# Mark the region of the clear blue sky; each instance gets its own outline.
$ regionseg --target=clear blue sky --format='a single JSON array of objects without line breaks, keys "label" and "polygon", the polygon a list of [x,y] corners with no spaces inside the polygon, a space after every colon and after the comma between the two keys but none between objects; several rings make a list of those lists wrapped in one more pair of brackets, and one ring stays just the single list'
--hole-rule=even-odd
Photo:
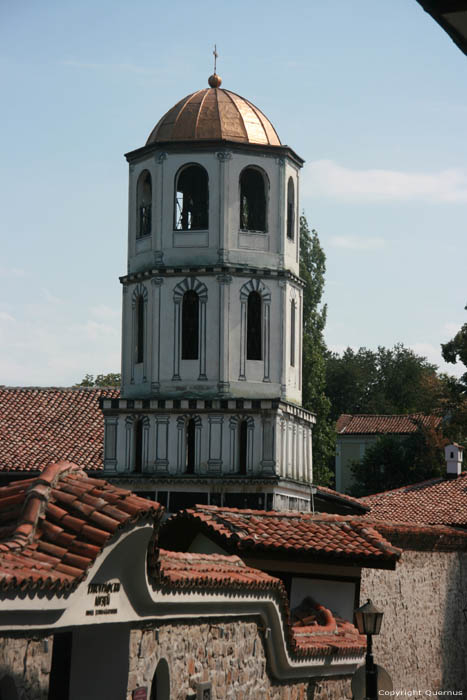
[{"label": "clear blue sky", "polygon": [[120,275],[126,272],[127,166],[123,153],[143,145],[154,124],[178,99],[204,86],[212,68],[212,45],[217,42],[223,86],[250,99],[268,115],[283,140],[307,160],[302,177],[301,203],[311,226],[317,229],[327,257],[326,300],[328,307],[327,342],[331,348],[391,346],[400,341],[442,365],[439,348],[465,320],[467,239],[467,59],[415,0],[297,0],[224,3],[176,1],[60,0],[4,0],[0,7],[0,71],[2,86],[0,199],[0,385],[69,385],[88,373],[120,371]]}]

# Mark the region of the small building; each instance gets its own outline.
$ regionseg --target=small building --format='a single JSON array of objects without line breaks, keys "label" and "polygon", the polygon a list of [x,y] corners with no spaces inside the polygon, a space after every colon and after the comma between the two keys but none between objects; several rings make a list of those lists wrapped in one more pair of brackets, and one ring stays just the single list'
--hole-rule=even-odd
[{"label": "small building", "polygon": [[447,461],[446,475],[362,498],[361,502],[370,507],[370,511],[364,518],[387,539],[402,550],[395,577],[387,576],[384,571],[366,569],[362,572],[361,595],[369,597],[385,611],[384,623],[384,636],[375,639],[375,651],[379,662],[389,670],[397,688],[430,688],[433,692],[451,690],[459,694],[467,692],[466,660],[467,656],[467,599],[466,592],[467,570],[467,473],[461,471],[463,449],[457,445],[448,445],[445,449]]},{"label": "small building", "polygon": [[417,431],[420,427],[436,429],[441,423],[441,417],[420,414],[392,415],[348,414],[342,414],[338,419],[336,425],[337,440],[336,445],[336,491],[345,493],[350,490],[354,482],[351,466],[352,462],[361,460],[369,446],[375,443],[378,438],[383,435],[395,435],[403,437]]},{"label": "small building", "polygon": [[[249,565],[239,556],[227,553],[176,552],[160,548],[158,540],[162,506],[88,474],[68,461],[47,466],[38,476],[14,482],[0,488],[0,693],[3,700],[67,700],[118,698],[134,700],[259,697],[300,699],[309,696],[339,700],[350,696],[350,677],[364,660],[365,643],[349,619],[358,596],[358,585],[350,585],[341,613],[320,602],[326,590],[295,591],[292,616],[288,591],[280,576]],[[347,565],[360,566],[359,555],[351,552],[358,542],[363,549],[361,558],[393,568],[399,553],[376,532],[354,531],[343,522],[337,526],[330,515],[318,536],[328,538],[314,549],[337,553],[335,539],[348,541]]]}]

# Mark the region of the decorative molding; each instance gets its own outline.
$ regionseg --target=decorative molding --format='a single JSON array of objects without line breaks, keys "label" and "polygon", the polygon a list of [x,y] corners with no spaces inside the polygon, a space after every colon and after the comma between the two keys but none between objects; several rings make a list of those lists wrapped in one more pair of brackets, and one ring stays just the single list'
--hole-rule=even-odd
[{"label": "decorative molding", "polygon": [[154,277],[152,278],[151,279],[151,284],[154,286],[159,286],[163,284],[164,282],[164,278],[160,277]]},{"label": "decorative molding", "polygon": [[265,285],[261,279],[251,279],[243,285],[240,290],[240,299],[243,301],[247,301],[248,297],[251,292],[258,292],[261,296],[264,302],[266,303],[271,301],[271,294],[269,288]]},{"label": "decorative molding", "polygon": [[220,162],[224,162],[232,159],[232,152],[230,151],[217,151],[216,156]]},{"label": "decorative molding", "polygon": [[164,255],[162,251],[160,250],[154,250],[153,253],[153,263],[156,265],[163,265]]},{"label": "decorative molding", "polygon": [[206,285],[195,277],[188,277],[179,283],[174,287],[173,294],[175,302],[181,302],[185,293],[188,291],[193,291],[197,293],[201,301],[207,301],[208,292]]},{"label": "decorative molding", "polygon": [[221,274],[216,276],[217,281],[221,284],[222,284],[226,285],[231,284],[233,278],[231,275],[227,274]]},{"label": "decorative molding", "polygon": [[167,159],[168,155],[167,152],[163,152],[156,153],[155,160],[157,164],[163,164],[163,162]]}]

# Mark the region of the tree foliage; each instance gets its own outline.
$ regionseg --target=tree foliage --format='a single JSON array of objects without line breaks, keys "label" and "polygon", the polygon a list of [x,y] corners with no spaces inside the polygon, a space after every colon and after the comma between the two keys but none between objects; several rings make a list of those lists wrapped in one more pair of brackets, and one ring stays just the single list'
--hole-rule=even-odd
[{"label": "tree foliage", "polygon": [[330,416],[330,401],[325,393],[326,373],[325,364],[327,351],[323,335],[326,322],[326,305],[322,304],[325,277],[325,255],[315,230],[310,230],[306,219],[303,214],[300,218],[300,275],[305,284],[303,295],[303,355],[302,376],[303,404],[305,408],[315,413],[317,421],[313,431],[313,478],[316,484],[329,485],[333,475],[329,467],[335,452],[335,435]]},{"label": "tree foliage", "polygon": [[121,383],[121,377],[120,373],[110,373],[106,374],[99,374],[95,377],[91,374],[86,374],[84,378],[81,381],[81,382],[74,385],[76,387],[119,387]]},{"label": "tree foliage", "polygon": [[444,439],[441,431],[434,428],[428,428],[419,424],[417,432],[404,437],[389,435],[384,435],[378,438],[366,451],[362,459],[354,462],[351,468],[354,476],[355,482],[352,488],[352,495],[359,497],[366,495],[396,488],[443,475],[445,471],[444,455],[443,451]]},{"label": "tree foliage", "polygon": [[[447,363],[456,364],[459,360],[467,368],[467,323],[464,323],[460,329],[452,339],[446,343],[441,345],[443,358]],[[467,371],[466,371],[461,378],[461,382],[464,390],[467,394]],[[467,312],[467,305],[465,308]]]},{"label": "tree foliage", "polygon": [[[446,410],[445,431],[451,440],[456,441],[464,445],[467,445],[467,371],[459,379],[445,375],[443,377],[445,384],[447,396],[446,405]],[[467,370],[467,323],[465,323],[451,340],[446,343],[441,345],[443,358],[446,362],[455,364],[459,361],[464,365]]]},{"label": "tree foliage", "polygon": [[375,352],[363,347],[356,351],[348,347],[341,355],[334,353],[328,355],[326,366],[326,393],[330,400],[332,408],[331,416],[335,421],[341,413],[386,414],[402,414],[420,412],[428,414],[439,408],[445,389],[443,381],[437,374],[437,367],[402,344],[397,344],[392,348],[379,347]]}]

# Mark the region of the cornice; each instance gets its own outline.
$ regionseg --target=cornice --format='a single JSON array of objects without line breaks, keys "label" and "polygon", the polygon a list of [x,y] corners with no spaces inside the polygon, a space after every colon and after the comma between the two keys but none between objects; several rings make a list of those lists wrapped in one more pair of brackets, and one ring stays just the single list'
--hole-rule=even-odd
[{"label": "cornice", "polygon": [[182,265],[184,266],[162,266],[128,274],[119,278],[121,284],[126,285],[155,278],[162,278],[178,277],[182,275],[202,277],[203,276],[213,276],[224,275],[250,278],[253,277],[260,277],[263,279],[286,279],[301,287],[305,286],[304,281],[289,270],[284,269],[259,268],[255,267],[234,265],[213,265],[191,266]]},{"label": "cornice", "polygon": [[199,141],[170,141],[153,143],[136,149],[125,154],[126,160],[130,163],[146,158],[153,154],[157,156],[158,152],[167,153],[215,152],[227,150],[237,153],[255,153],[276,158],[287,158],[294,163],[297,167],[301,168],[306,161],[287,145],[276,146],[256,144],[240,143],[235,141],[223,140],[201,140]]}]

